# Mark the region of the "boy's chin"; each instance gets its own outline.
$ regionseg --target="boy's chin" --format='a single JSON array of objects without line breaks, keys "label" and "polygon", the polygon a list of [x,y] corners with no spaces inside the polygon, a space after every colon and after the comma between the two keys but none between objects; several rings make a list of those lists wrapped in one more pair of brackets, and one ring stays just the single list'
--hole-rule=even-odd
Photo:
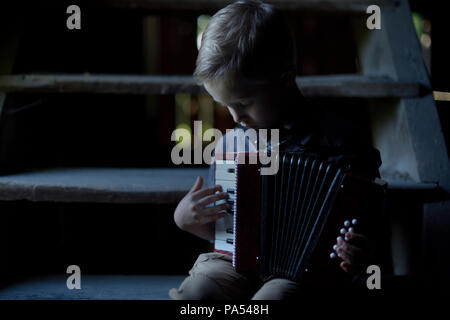
[{"label": "boy's chin", "polygon": [[266,130],[275,129],[279,129],[279,126],[278,126],[271,124],[247,124],[241,123],[241,125],[249,129],[255,129],[253,130],[264,129],[268,129]]},{"label": "boy's chin", "polygon": [[269,129],[274,128],[274,126],[269,124],[262,124],[248,123],[242,122],[239,124],[249,129]]},{"label": "boy's chin", "polygon": [[238,123],[242,126],[250,129],[251,128],[255,129],[255,126],[251,124],[244,122],[242,122]]}]

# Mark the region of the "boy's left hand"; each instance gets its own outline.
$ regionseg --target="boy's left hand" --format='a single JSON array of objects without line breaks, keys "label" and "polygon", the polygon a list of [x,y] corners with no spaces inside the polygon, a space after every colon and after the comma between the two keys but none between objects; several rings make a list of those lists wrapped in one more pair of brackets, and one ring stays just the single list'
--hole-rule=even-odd
[{"label": "boy's left hand", "polygon": [[350,231],[344,234],[345,237],[339,237],[336,244],[337,245],[336,252],[339,257],[343,260],[340,264],[340,267],[345,271],[351,273],[357,273],[361,272],[364,267],[368,265],[370,260],[372,260],[373,256],[373,251],[369,242],[368,238],[361,234],[355,233],[354,231]]}]

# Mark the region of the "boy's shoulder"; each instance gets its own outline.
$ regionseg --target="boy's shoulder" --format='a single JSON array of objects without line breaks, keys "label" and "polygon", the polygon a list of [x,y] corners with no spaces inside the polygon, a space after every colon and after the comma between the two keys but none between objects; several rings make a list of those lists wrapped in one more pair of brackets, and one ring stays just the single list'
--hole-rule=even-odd
[{"label": "boy's shoulder", "polygon": [[301,130],[293,130],[288,139],[289,142],[285,145],[284,150],[294,152],[298,150],[320,155],[343,165],[350,164],[357,170],[365,173],[371,176],[379,176],[378,169],[381,164],[381,159],[379,151],[373,147],[370,135],[361,123],[352,120],[336,111],[325,108],[321,108],[315,114],[314,118],[309,125],[311,127],[306,132]]}]

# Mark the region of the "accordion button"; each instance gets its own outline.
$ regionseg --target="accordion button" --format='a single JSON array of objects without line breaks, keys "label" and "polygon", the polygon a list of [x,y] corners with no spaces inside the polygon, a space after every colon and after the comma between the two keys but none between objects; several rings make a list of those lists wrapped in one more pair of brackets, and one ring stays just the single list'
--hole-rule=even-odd
[{"label": "accordion button", "polygon": [[346,229],[345,228],[341,228],[340,231],[341,234],[345,234],[346,233]]},{"label": "accordion button", "polygon": [[338,256],[334,253],[330,253],[330,258],[332,259],[334,259]]},{"label": "accordion button", "polygon": [[334,249],[336,252],[337,248],[337,245],[334,245],[333,247],[333,251]]},{"label": "accordion button", "polygon": [[353,226],[352,228],[351,226],[348,230],[349,232],[353,232],[354,230]]},{"label": "accordion button", "polygon": [[350,221],[348,220],[347,220],[344,222],[344,226],[347,227],[351,226],[350,225]]},{"label": "accordion button", "polygon": [[356,220],[358,219],[353,219],[352,222],[353,225],[356,225],[358,221]]},{"label": "accordion button", "polygon": [[343,239],[340,235],[338,238],[337,236],[337,240],[338,242]]}]

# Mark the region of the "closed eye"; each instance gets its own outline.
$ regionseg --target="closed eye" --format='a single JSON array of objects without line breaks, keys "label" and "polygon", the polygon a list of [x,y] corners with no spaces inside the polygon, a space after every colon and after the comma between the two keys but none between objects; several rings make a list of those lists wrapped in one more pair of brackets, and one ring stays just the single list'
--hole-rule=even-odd
[{"label": "closed eye", "polygon": [[234,108],[239,109],[245,108],[251,105],[253,103],[249,102],[244,104],[245,103],[234,103],[227,105],[217,101],[216,102],[223,107],[230,107]]},{"label": "closed eye", "polygon": [[232,106],[238,109],[240,109],[248,107],[250,104],[251,103],[242,104],[244,103],[237,103],[233,105]]}]

